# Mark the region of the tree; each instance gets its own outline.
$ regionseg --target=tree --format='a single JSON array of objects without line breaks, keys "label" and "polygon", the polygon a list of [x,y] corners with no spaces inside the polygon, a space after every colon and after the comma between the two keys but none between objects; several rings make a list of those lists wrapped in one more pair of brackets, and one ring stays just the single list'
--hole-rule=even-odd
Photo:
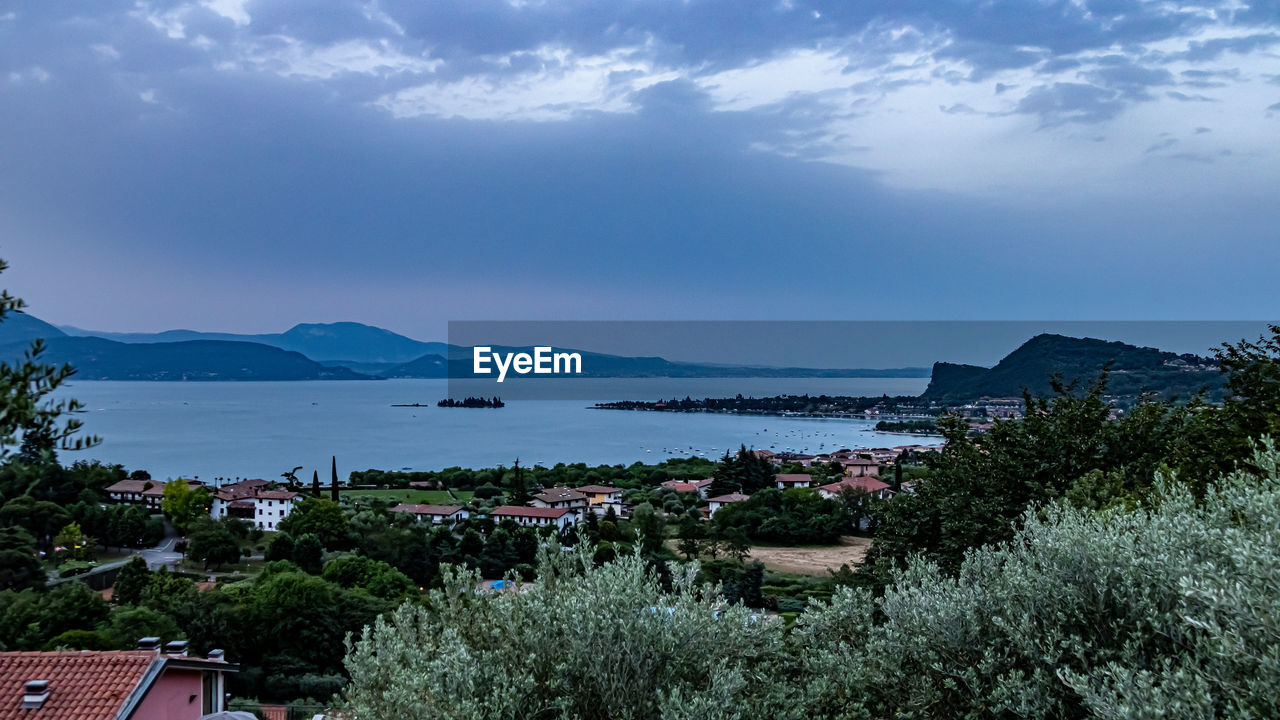
[{"label": "tree", "polygon": [[59,556],[68,559],[86,561],[93,561],[96,557],[96,541],[84,534],[78,523],[72,522],[62,528],[54,540],[55,550],[59,550]]},{"label": "tree", "polygon": [[204,564],[205,569],[213,568],[238,562],[241,556],[239,545],[232,533],[223,524],[210,522],[191,533],[186,555]]},{"label": "tree", "polygon": [[404,719],[506,717],[600,717],[612,708],[634,720],[799,717],[785,702],[785,683],[774,678],[786,664],[782,624],[754,622],[745,607],[720,608],[717,596],[694,583],[695,574],[687,568],[672,572],[672,589],[666,592],[644,558],[632,553],[596,568],[586,542],[573,551],[541,553],[537,582],[516,593],[474,593],[479,574],[447,568],[442,589],[430,592],[429,611],[408,602],[392,615],[381,617],[363,637],[353,641],[345,664],[352,680],[344,692],[342,715]]},{"label": "tree", "polygon": [[339,490],[338,475],[336,465],[336,456],[331,456],[331,501],[336,504],[339,502]]},{"label": "tree", "polygon": [[151,574],[145,561],[140,557],[134,556],[119,570],[113,587],[112,602],[121,605],[137,605],[141,600],[143,592],[149,583]]},{"label": "tree", "polygon": [[27,531],[19,527],[0,528],[0,590],[8,589],[39,588],[44,586],[47,579],[44,571],[36,555],[35,541]]},{"label": "tree", "polygon": [[[318,478],[318,471],[313,469],[312,492],[312,496],[318,498],[321,496],[319,481]],[[336,462],[336,456],[335,459]]]},{"label": "tree", "polygon": [[727,555],[740,561],[744,561],[749,555],[751,546],[750,541],[745,531],[738,527],[728,527],[723,533],[725,551]]},{"label": "tree", "polygon": [[641,503],[633,508],[631,516],[631,524],[635,539],[646,553],[657,554],[661,552],[666,538],[666,526],[665,519],[648,503]]},{"label": "tree", "polygon": [[180,478],[165,483],[161,506],[162,510],[170,519],[175,527],[184,533],[200,520],[208,518],[212,502],[210,491],[204,486],[191,487],[186,480]]},{"label": "tree", "polygon": [[411,580],[406,575],[387,563],[356,555],[345,555],[325,563],[322,576],[325,580],[346,588],[362,590],[377,598],[394,601],[399,601],[411,595],[416,588]]},{"label": "tree", "polygon": [[265,553],[264,559],[268,562],[283,560],[292,560],[293,558],[295,547],[292,537],[286,533],[280,531],[272,540],[269,544]]},{"label": "tree", "polygon": [[[40,454],[51,455],[53,449],[78,450],[97,444],[98,439],[93,436],[74,437],[83,424],[72,416],[84,407],[74,399],[50,400],[51,395],[76,372],[69,364],[58,367],[41,363],[40,357],[46,349],[43,340],[34,340],[19,363],[0,362],[0,457],[7,456],[10,448],[19,442],[18,438],[39,440],[44,446]],[[11,296],[7,290],[0,290],[0,322],[10,313],[21,312],[26,305],[21,299]],[[0,274],[9,267],[0,259]]]},{"label": "tree", "polygon": [[[1239,471],[1203,487],[1164,475],[1154,486],[1150,503],[1135,512],[1118,507],[1098,512],[1059,501],[1037,511],[1028,510],[1012,540],[970,552],[954,577],[919,557],[894,573],[881,598],[867,589],[840,589],[829,604],[817,603],[801,620],[792,636],[806,683],[802,706],[813,717],[987,717],[1010,712],[1015,697],[1018,716],[1043,718],[1274,717],[1280,710],[1280,661],[1274,652],[1280,617],[1275,611],[1274,568],[1280,567],[1280,546],[1273,541],[1280,504],[1280,455],[1269,442],[1246,463],[1256,472]],[[841,683],[817,681],[825,677],[842,677]]]},{"label": "tree", "polygon": [[313,574],[318,574],[322,571],[324,546],[319,537],[310,532],[299,537],[294,545],[293,562],[306,573]]},{"label": "tree", "polygon": [[681,521],[679,532],[679,550],[687,560],[695,560],[699,555],[701,546],[706,534],[700,522],[686,515]]},{"label": "tree", "polygon": [[350,524],[346,514],[340,505],[330,500],[315,498],[303,498],[278,525],[279,531],[289,534],[299,541],[303,535],[311,534],[316,536],[324,548],[333,549],[345,549],[351,546]]}]

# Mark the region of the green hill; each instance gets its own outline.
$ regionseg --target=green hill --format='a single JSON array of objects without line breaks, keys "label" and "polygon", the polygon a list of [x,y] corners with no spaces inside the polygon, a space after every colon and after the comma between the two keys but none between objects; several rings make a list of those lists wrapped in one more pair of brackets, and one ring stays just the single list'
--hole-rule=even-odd
[{"label": "green hill", "polygon": [[1164,397],[1187,397],[1206,389],[1212,399],[1220,397],[1222,390],[1222,378],[1212,360],[1191,355],[1180,355],[1155,349],[1090,338],[1075,338],[1053,334],[1042,334],[1032,338],[989,369],[975,366],[936,362],[930,384],[922,397],[953,402],[964,402],[986,397],[1019,397],[1025,389],[1039,396],[1051,393],[1050,378],[1057,376],[1068,382],[1088,383],[1096,379],[1107,364],[1111,364],[1107,394],[1122,396],[1135,396],[1143,392],[1152,392]]}]

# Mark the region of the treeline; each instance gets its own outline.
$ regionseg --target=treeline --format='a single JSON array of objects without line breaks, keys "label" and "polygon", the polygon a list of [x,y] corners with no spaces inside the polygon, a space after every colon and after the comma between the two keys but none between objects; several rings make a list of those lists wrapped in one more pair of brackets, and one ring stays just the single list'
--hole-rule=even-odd
[{"label": "treeline", "polygon": [[446,398],[437,402],[437,407],[460,408],[501,408],[506,405],[499,397],[495,396],[491,398],[481,397],[467,397],[461,400],[450,398]]},{"label": "treeline", "polygon": [[882,420],[877,423],[875,427],[877,431],[888,432],[925,434],[935,434],[938,430],[937,420],[918,420],[890,421]]},{"label": "treeline", "polygon": [[519,466],[477,469],[451,467],[436,471],[388,471],[372,469],[351,472],[350,483],[354,486],[371,486],[404,489],[411,483],[427,483],[430,487],[442,489],[474,490],[486,485],[501,488],[510,486],[517,478],[530,485],[575,487],[592,484],[613,486],[625,489],[636,489],[653,486],[668,480],[702,479],[710,476],[717,466],[714,461],[704,458],[674,458],[655,464],[606,465],[590,466],[584,463],[569,464],[559,463],[552,467],[532,466]]},{"label": "treeline", "polygon": [[729,413],[784,414],[839,414],[862,413],[874,407],[916,406],[920,404],[919,398],[908,396],[859,397],[818,395],[790,395],[756,398],[739,395],[733,398],[690,398],[651,401],[624,401],[597,403],[594,407],[607,409],[695,412],[699,411]]}]

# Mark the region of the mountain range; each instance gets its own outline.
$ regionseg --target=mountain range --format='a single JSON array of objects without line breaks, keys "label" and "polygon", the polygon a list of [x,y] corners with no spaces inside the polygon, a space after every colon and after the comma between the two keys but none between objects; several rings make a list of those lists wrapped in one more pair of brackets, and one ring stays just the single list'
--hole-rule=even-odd
[{"label": "mountain range", "polygon": [[[45,339],[45,361],[74,364],[81,379],[124,380],[282,380],[480,377],[472,374],[471,348],[415,340],[384,329],[353,322],[299,324],[280,334],[240,334],[174,330],[157,333],[121,333],[92,331],[68,326],[56,327],[27,314],[14,313],[0,322],[0,361],[19,359],[33,338]],[[557,349],[582,354],[582,377],[655,377],[710,378],[753,377],[928,377],[928,368],[858,369],[761,367],[677,362],[658,357],[628,357],[568,349]],[[492,347],[495,352],[527,351],[527,348]]]}]

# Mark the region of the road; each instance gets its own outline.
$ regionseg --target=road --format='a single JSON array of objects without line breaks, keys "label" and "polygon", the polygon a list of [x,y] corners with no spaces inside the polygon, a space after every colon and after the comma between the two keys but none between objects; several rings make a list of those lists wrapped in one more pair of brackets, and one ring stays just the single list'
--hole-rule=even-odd
[{"label": "road", "polygon": [[165,535],[162,541],[154,547],[137,550],[128,557],[99,565],[88,572],[64,578],[58,577],[56,570],[49,573],[49,585],[56,585],[71,580],[82,580],[87,577],[106,572],[122,567],[134,557],[142,557],[150,570],[156,570],[162,567],[174,568],[184,555],[173,550],[180,538],[175,528],[166,519],[164,523]]}]

